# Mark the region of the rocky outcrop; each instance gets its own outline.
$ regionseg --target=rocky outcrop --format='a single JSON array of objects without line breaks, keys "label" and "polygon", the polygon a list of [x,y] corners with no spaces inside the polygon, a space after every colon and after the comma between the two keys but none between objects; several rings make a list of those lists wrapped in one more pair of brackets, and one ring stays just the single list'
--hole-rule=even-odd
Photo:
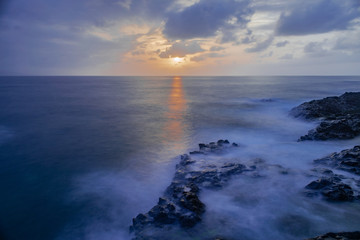
[{"label": "rocky outcrop", "polygon": [[319,236],[314,238],[310,238],[306,240],[359,240],[360,238],[360,231],[356,231],[354,232],[346,232],[332,233],[328,233],[324,235]]},{"label": "rocky outcrop", "polygon": [[324,178],[320,178],[317,180],[310,183],[305,187],[307,195],[308,196],[317,196],[321,194],[326,200],[333,201],[350,201],[354,200],[355,196],[354,197],[354,192],[350,186],[344,183],[343,183],[341,178],[337,176],[333,176],[333,177]]},{"label": "rocky outcrop", "polygon": [[315,100],[308,102],[306,102],[294,108],[290,111],[290,115],[297,118],[302,118],[308,120],[317,120],[321,122],[315,129],[311,130],[304,136],[300,137],[299,141],[310,140],[346,139],[350,139],[360,135],[360,92],[348,92],[338,97],[329,97],[319,100]]},{"label": "rocky outcrop", "polygon": [[349,172],[358,175],[360,175],[360,146],[356,146],[353,148],[344,150],[339,153],[333,153],[323,158],[314,160],[315,164],[322,165],[341,170]]},{"label": "rocky outcrop", "polygon": [[325,199],[331,201],[347,201],[360,200],[359,192],[360,180],[355,176],[360,174],[360,146],[355,146],[354,148],[341,151],[340,153],[334,153],[320,159],[314,160],[314,163],[319,166],[331,167],[331,169],[345,171],[354,174],[354,177],[335,174],[332,170],[325,168],[317,168],[313,169],[312,175],[318,178],[318,179],[308,184],[305,188],[306,195],[310,197],[317,196],[321,196]]},{"label": "rocky outcrop", "polygon": [[[130,231],[135,233],[135,240],[146,239],[151,239],[151,229],[156,228],[162,228],[169,225],[176,226],[183,228],[191,228],[201,221],[202,215],[205,211],[206,207],[203,202],[199,199],[199,194],[202,188],[220,188],[225,185],[230,178],[235,175],[255,170],[254,166],[249,168],[242,164],[236,163],[228,163],[218,166],[214,165],[198,164],[189,155],[185,154],[181,156],[180,162],[176,167],[175,175],[171,183],[165,191],[164,196],[160,197],[157,204],[148,213],[138,215],[134,218]],[[232,144],[227,140],[220,140],[217,142],[212,142],[208,144],[199,144],[199,150],[189,153],[196,154],[209,154],[223,150],[230,147],[236,147],[238,144]]]},{"label": "rocky outcrop", "polygon": [[313,120],[321,118],[329,118],[339,116],[344,116],[348,114],[360,113],[360,92],[347,92],[342,95],[338,97],[329,97],[319,100],[313,100],[309,102],[306,102],[292,109],[290,113],[294,117],[298,118],[298,117],[306,119]]}]

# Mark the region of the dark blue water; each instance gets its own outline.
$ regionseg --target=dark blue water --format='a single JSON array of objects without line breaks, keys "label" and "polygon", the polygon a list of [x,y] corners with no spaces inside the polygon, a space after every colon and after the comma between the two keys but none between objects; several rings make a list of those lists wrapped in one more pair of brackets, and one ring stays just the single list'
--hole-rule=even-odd
[{"label": "dark blue water", "polygon": [[[199,142],[208,142],[223,138],[238,142],[247,146],[243,153],[244,157],[257,156],[295,168],[305,168],[313,158],[354,145],[359,140],[294,145],[297,138],[314,125],[288,118],[287,111],[303,101],[341,94],[347,91],[360,91],[360,77],[340,77],[0,77],[0,236],[5,239],[130,239],[127,230],[133,216],[150,209],[171,180],[178,155],[195,148]],[[293,157],[295,151],[298,157]]]}]

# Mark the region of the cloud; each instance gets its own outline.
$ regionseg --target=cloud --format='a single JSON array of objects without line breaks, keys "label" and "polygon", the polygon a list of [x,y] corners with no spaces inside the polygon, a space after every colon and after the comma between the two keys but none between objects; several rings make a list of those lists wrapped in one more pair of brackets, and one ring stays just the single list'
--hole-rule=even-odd
[{"label": "cloud", "polygon": [[286,46],[289,42],[287,41],[284,41],[276,43],[276,47],[282,47]]},{"label": "cloud", "polygon": [[[175,0],[154,0],[150,1],[144,0],[75,0],[50,1],[44,0],[13,0],[6,2],[6,9],[0,12],[0,50],[2,57],[0,68],[0,74],[69,74],[73,72],[80,72],[87,69],[93,70],[107,67],[120,59],[135,44],[136,34],[144,34],[146,29],[135,28],[138,26],[144,26],[148,24],[159,24],[164,18],[167,7]],[[0,0],[1,8],[5,2]]]},{"label": "cloud", "polygon": [[210,49],[210,51],[218,51],[225,50],[225,48],[220,46],[212,46]]},{"label": "cloud", "polygon": [[360,49],[360,40],[359,42],[360,36],[360,32],[356,32],[358,33],[347,34],[349,35],[342,37],[338,38],[334,47],[334,50],[342,50],[359,51]]},{"label": "cloud", "polygon": [[329,52],[323,48],[323,42],[309,42],[304,48],[304,52],[309,55],[313,57],[320,57],[324,56]]},{"label": "cloud", "polygon": [[256,42],[255,37],[253,36],[246,36],[248,37],[243,37],[245,38],[241,39],[241,43],[244,44],[249,44],[255,42]]},{"label": "cloud", "polygon": [[201,52],[205,51],[203,50],[199,44],[195,41],[182,41],[180,42],[175,42],[171,47],[166,49],[166,51],[160,52],[159,55],[160,58],[179,57],[184,57],[189,54],[193,54]]},{"label": "cloud", "polygon": [[252,14],[252,12],[249,6],[250,2],[249,0],[238,1],[232,0],[225,0],[221,1],[215,0],[203,0],[186,8],[183,11],[169,14],[164,30],[164,34],[171,39],[181,39],[204,38],[210,37],[216,35],[217,31],[228,30],[233,26],[237,28],[245,27],[248,21],[248,17]]},{"label": "cloud", "polygon": [[282,56],[278,59],[284,60],[288,60],[293,59],[293,54],[286,54]]},{"label": "cloud", "polygon": [[270,46],[274,39],[274,36],[269,36],[267,39],[261,42],[255,43],[257,44],[253,47],[249,48],[248,47],[245,51],[249,53],[258,52],[264,51],[265,50]]},{"label": "cloud", "polygon": [[190,61],[198,62],[203,61],[209,58],[217,58],[226,56],[224,54],[214,53],[206,53],[198,56],[196,56],[191,58]]},{"label": "cloud", "polygon": [[132,55],[134,56],[143,55],[145,54],[145,51],[143,50],[134,50],[136,51],[132,51],[131,54]]},{"label": "cloud", "polygon": [[359,3],[358,0],[344,0],[340,1],[336,0],[312,0],[314,1],[302,2],[289,12],[283,12],[278,20],[276,30],[277,35],[302,35],[324,33],[336,30],[347,30],[352,24],[352,20],[360,17]]}]

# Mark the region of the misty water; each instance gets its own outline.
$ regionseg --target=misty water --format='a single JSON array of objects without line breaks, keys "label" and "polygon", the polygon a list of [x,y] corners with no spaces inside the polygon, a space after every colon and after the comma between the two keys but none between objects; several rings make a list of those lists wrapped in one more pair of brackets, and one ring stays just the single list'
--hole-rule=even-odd
[{"label": "misty water", "polygon": [[[74,240],[79,239],[127,240],[132,238],[128,231],[133,219],[138,214],[150,211],[171,181],[180,155],[197,149],[197,144],[225,139],[240,144],[237,149],[205,158],[208,163],[238,162],[246,164],[259,159],[274,167],[264,167],[259,178],[251,178],[245,175],[234,176],[227,186],[220,190],[203,190],[199,197],[207,206],[202,222],[191,229],[185,230],[174,228],[168,231],[158,229],[168,239],[204,239],[218,235],[233,239],[302,239],[333,231],[349,231],[360,230],[360,204],[356,202],[346,203],[327,202],[318,198],[306,198],[301,190],[311,181],[317,179],[307,174],[312,167],[313,160],[359,144],[360,138],[349,140],[317,142],[297,142],[298,138],[317,124],[291,118],[288,114],[290,109],[305,101],[343,94],[347,91],[360,91],[360,77],[319,77],[0,77],[0,239]],[[278,165],[286,169],[287,174],[280,173]],[[200,163],[205,157],[196,157]]]}]

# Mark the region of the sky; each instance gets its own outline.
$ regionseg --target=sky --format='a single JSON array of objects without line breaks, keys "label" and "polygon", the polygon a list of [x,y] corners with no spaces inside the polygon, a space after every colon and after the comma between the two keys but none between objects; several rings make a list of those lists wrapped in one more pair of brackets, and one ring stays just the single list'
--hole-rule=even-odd
[{"label": "sky", "polygon": [[360,75],[360,0],[75,0],[0,0],[0,75],[184,75]]}]

